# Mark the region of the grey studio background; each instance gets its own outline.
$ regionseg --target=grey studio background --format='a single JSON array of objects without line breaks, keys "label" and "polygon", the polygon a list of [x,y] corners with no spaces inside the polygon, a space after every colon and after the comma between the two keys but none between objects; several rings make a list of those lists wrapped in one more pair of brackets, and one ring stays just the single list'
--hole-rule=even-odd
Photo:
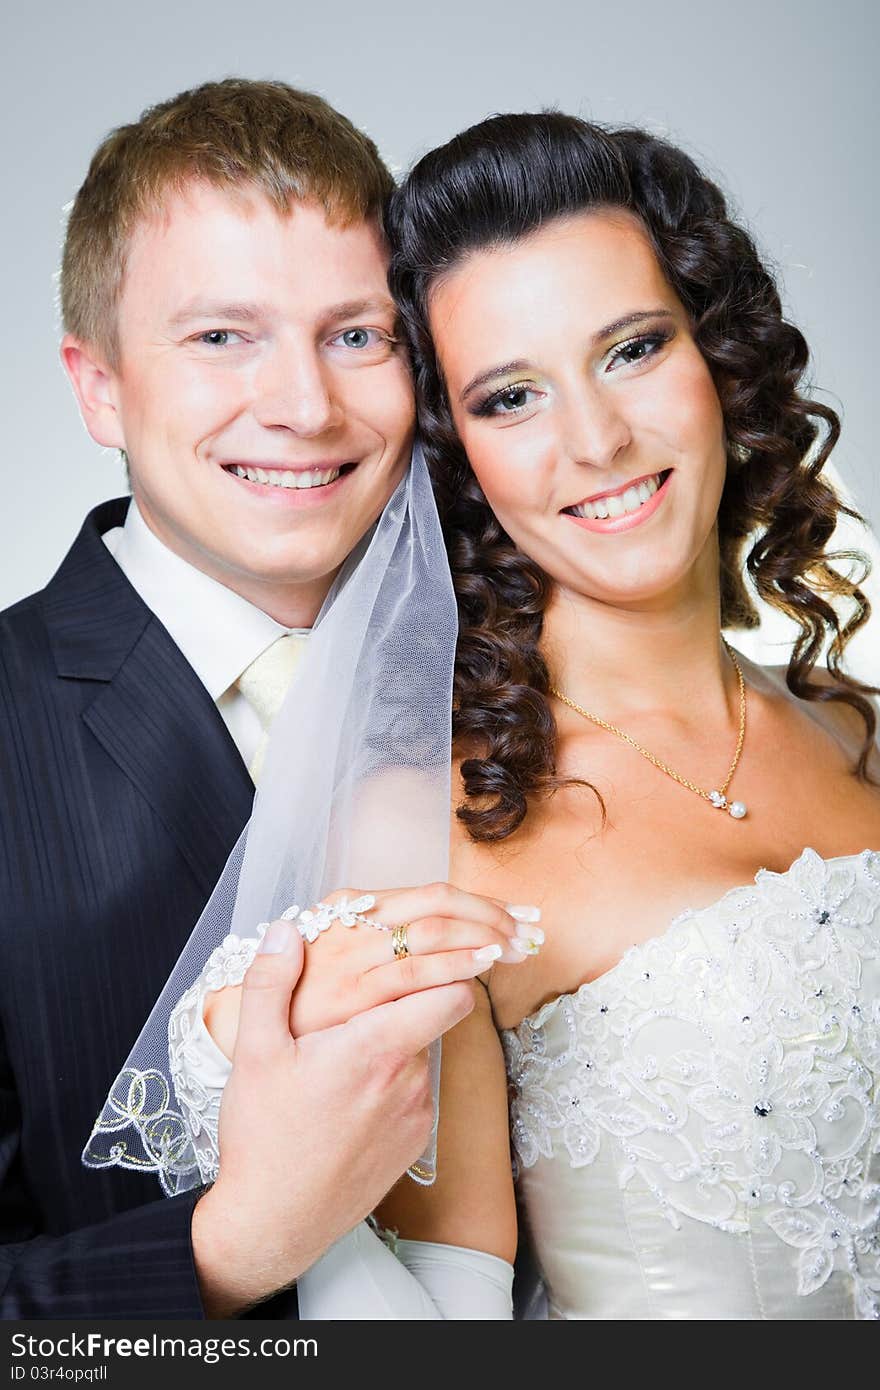
[{"label": "grey studio background", "polygon": [[[802,326],[813,349],[817,393],[844,413],[844,434],[834,462],[863,513],[880,530],[880,477],[873,458],[878,369],[877,180],[874,150],[878,111],[876,74],[879,7],[867,0],[707,3],[562,3],[558,0],[451,1],[418,8],[390,0],[252,0],[244,6],[225,0],[110,5],[87,0],[68,7],[20,2],[6,11],[4,156],[6,195],[2,234],[4,441],[0,527],[0,608],[44,585],[92,505],[125,490],[121,464],[87,438],[59,363],[55,281],[65,206],[75,193],[95,146],[110,128],[135,118],[145,106],[206,79],[230,75],[277,77],[319,92],[371,133],[394,170],[402,171],[419,153],[493,111],[554,106],[608,122],[638,122],[683,144],[718,177],[781,274],[789,314]],[[880,634],[860,640],[860,672],[880,667]]]}]

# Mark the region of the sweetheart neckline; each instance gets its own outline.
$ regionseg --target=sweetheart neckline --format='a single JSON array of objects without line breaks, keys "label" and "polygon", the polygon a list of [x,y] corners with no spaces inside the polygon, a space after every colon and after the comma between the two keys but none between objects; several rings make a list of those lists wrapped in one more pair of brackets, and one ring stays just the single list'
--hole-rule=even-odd
[{"label": "sweetheart neckline", "polygon": [[731,886],[711,903],[701,908],[684,908],[659,932],[626,948],[616,963],[597,976],[572,990],[562,992],[523,1017],[518,1024],[499,1029],[499,1035],[514,1034],[526,1024],[534,1031],[543,1026],[544,1021],[563,1000],[583,998],[592,990],[604,984],[635,956],[661,941],[666,941],[677,929],[707,913],[717,910],[733,895],[760,885],[762,875],[771,874],[778,878],[787,878],[807,856],[814,855],[822,864],[830,865],[865,859],[880,852],[869,848],[848,854],[825,857],[807,845],[785,870],[777,871],[759,868],[750,882]]}]

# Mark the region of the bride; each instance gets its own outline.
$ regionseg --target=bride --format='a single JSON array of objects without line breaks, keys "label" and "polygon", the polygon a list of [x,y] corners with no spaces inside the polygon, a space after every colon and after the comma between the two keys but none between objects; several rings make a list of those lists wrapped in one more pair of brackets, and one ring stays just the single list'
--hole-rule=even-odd
[{"label": "bride", "polygon": [[[880,1316],[880,759],[871,689],[843,672],[844,648],[869,614],[848,557],[826,550],[843,505],[821,475],[840,428],[832,411],[799,393],[808,353],[747,233],[730,220],[721,194],[680,150],[639,130],[606,130],[557,113],[493,117],[423,157],[392,200],[392,286],[413,350],[422,433],[449,553],[461,621],[454,687],[455,786],[450,878],[458,887],[505,902],[540,906],[542,950],[526,971],[500,961],[483,977],[476,1010],[444,1040],[437,1181],[429,1187],[402,1179],[376,1215],[386,1243],[364,1225],[331,1250],[299,1284],[304,1316],[510,1317],[509,1273],[520,1236],[532,1241],[553,1319],[869,1319]],[[186,1001],[208,1025],[185,1079],[220,1095],[234,1045],[239,989],[210,993],[204,978]],[[721,635],[756,625],[755,595],[799,625],[788,668],[758,666]],[[310,945],[313,989],[332,999],[333,967]]]},{"label": "bride", "polygon": [[[540,903],[547,943],[527,973],[494,968],[485,1007],[446,1049],[445,1067],[456,1102],[444,1107],[440,1178],[428,1194],[398,1188],[382,1215],[406,1234],[509,1252],[514,1205],[500,1140],[479,1119],[490,1103],[456,1077],[479,1077],[489,1096],[501,1083],[492,1012],[509,1075],[518,1194],[557,1317],[867,1317],[880,1313],[877,1086],[880,1051],[880,853],[880,791],[866,779],[876,722],[863,689],[835,670],[850,629],[835,617],[835,598],[861,617],[859,597],[824,556],[839,508],[820,471],[838,434],[835,416],[797,393],[808,354],[747,234],[729,220],[720,194],[681,152],[639,131],[603,132],[560,114],[493,118],[422,159],[394,201],[392,284],[414,342],[422,426],[447,538],[461,617],[455,696],[462,793],[451,874],[459,884]],[[753,621],[743,562],[759,594],[802,626],[788,669],[760,669],[726,646],[720,631]],[[830,674],[813,667],[828,637]]]}]

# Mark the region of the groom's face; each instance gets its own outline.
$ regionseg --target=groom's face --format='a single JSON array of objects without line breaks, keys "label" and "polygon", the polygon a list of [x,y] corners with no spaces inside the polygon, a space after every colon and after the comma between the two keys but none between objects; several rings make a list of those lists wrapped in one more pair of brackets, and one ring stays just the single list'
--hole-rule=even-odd
[{"label": "groom's face", "polygon": [[258,192],[226,192],[195,183],[166,201],[163,217],[141,223],[132,237],[119,303],[119,358],[107,386],[119,427],[118,445],[127,451],[133,493],[149,526],[175,552],[290,625],[310,624],[342,562],[380,513],[407,468],[413,433],[413,402],[408,363],[396,339],[395,309],[386,285],[387,257],[381,233],[371,221],[334,227],[314,204],[297,203],[283,216]]}]

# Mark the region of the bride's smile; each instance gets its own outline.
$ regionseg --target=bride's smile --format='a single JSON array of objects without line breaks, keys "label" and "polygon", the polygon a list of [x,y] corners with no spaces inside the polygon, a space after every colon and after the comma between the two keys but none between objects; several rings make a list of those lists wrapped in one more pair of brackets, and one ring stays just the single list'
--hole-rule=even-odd
[{"label": "bride's smile", "polygon": [[665,469],[646,478],[637,479],[614,490],[610,489],[563,510],[580,523],[589,523],[585,529],[614,534],[642,523],[657,510],[667,496],[666,485],[671,477],[673,469]]}]

